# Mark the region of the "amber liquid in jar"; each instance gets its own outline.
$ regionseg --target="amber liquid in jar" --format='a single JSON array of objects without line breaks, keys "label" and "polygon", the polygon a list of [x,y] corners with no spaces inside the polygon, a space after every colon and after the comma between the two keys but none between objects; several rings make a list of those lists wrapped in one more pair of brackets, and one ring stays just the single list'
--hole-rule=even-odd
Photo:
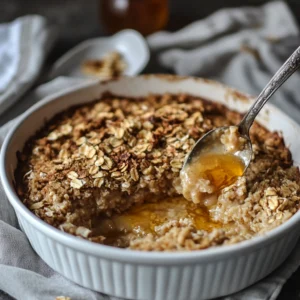
[{"label": "amber liquid in jar", "polygon": [[100,0],[100,14],[101,20],[107,31],[114,33],[123,29],[128,28],[134,29],[145,35],[147,35],[162,29],[166,24],[168,20],[168,16],[169,12],[168,7],[168,0]]}]

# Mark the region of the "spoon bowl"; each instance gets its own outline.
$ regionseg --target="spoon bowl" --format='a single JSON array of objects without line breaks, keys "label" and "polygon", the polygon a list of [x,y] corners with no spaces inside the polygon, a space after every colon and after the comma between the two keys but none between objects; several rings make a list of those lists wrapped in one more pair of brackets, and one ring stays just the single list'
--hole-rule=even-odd
[{"label": "spoon bowl", "polygon": [[[221,141],[221,137],[231,128],[228,126],[223,126],[225,127],[220,127],[209,131],[197,141],[188,155],[184,163],[183,168],[184,169],[190,164],[194,162],[196,158],[200,157],[201,154],[210,153],[214,153],[219,154],[228,152],[225,145]],[[243,147],[236,151],[231,154],[239,157],[243,161],[244,165],[244,172],[250,163],[252,156],[252,144],[250,139],[248,135],[240,134],[240,135],[244,140]],[[239,127],[238,130],[240,132]]]},{"label": "spoon bowl", "polygon": [[[247,169],[252,157],[252,146],[249,134],[250,129],[256,117],[262,108],[276,91],[300,66],[300,47],[298,47],[292,55],[287,60],[276,73],[262,91],[257,98],[238,126],[236,126],[236,135],[240,138],[244,140],[243,147],[238,149],[240,151],[230,152],[234,155],[239,157],[243,161],[245,166],[244,171]],[[231,127],[221,127],[210,131],[197,141],[193,148],[187,156],[181,171],[182,174],[186,173],[187,169],[195,162],[199,162],[199,159],[203,153],[207,153],[226,154],[226,145],[221,140],[222,135]]]}]

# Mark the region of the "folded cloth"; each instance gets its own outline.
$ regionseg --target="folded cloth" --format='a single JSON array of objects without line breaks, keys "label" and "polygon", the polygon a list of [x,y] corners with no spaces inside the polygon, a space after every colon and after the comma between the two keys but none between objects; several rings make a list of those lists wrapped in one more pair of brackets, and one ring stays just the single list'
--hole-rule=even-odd
[{"label": "folded cloth", "polygon": [[[260,92],[274,74],[288,57],[300,44],[299,30],[294,18],[287,5],[281,1],[276,1],[257,8],[250,7],[220,10],[207,18],[196,22],[174,33],[164,32],[159,32],[148,37],[150,48],[157,53],[159,63],[164,67],[172,70],[179,75],[192,75],[212,78],[251,94],[255,96]],[[276,93],[270,100],[297,121],[300,122],[300,73],[296,72]]]},{"label": "folded cloth", "polygon": [[[7,199],[0,183],[0,277],[0,300],[8,300],[14,298],[24,300],[54,300],[58,296],[67,296],[74,300],[118,300],[117,298],[111,297],[83,288],[68,280],[54,271],[39,258],[30,245],[28,240],[25,235],[20,229],[13,209]],[[300,263],[300,243],[284,264],[274,272],[263,280],[244,290],[233,295],[218,299],[235,300],[272,300],[276,298],[285,282],[298,267]],[[58,92],[71,86],[79,85],[87,81],[79,78],[68,78],[60,77],[39,87],[26,97],[25,101],[18,103],[17,113],[25,110],[24,103],[28,106],[34,104],[44,97],[52,93],[54,90]],[[19,117],[17,117],[0,128],[0,148],[7,133]]]},{"label": "folded cloth", "polygon": [[11,23],[5,24],[0,24],[0,115],[19,99],[33,84],[36,80],[46,56],[55,40],[56,32],[55,28],[48,23],[44,17],[35,15],[29,15],[17,19]]}]

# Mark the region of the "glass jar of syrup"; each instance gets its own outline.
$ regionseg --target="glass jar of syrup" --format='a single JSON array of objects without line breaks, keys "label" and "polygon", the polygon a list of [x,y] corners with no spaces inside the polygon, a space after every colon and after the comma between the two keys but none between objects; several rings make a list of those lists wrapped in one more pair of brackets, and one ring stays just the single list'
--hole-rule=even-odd
[{"label": "glass jar of syrup", "polygon": [[168,20],[169,14],[168,0],[100,0],[100,13],[101,21],[108,32],[113,33],[126,28],[134,29],[145,35],[147,35],[164,28]]}]

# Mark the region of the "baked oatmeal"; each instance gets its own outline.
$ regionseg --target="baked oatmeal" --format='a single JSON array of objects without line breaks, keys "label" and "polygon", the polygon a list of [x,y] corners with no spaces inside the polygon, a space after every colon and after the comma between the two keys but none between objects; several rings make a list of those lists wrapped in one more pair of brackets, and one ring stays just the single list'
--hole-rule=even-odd
[{"label": "baked oatmeal", "polygon": [[298,211],[300,197],[300,178],[298,168],[292,166],[291,154],[284,144],[283,138],[277,132],[270,132],[255,122],[250,133],[253,146],[253,159],[245,174],[238,177],[234,183],[220,190],[216,204],[205,207],[182,198],[182,187],[179,174],[185,158],[195,142],[204,134],[213,128],[238,124],[242,116],[220,104],[184,94],[174,95],[164,94],[135,99],[110,95],[105,95],[100,99],[89,104],[71,108],[53,118],[32,138],[28,141],[22,153],[18,153],[19,163],[16,173],[17,191],[26,206],[38,217],[61,230],[82,238],[99,243],[119,247],[150,251],[176,251],[195,250],[242,241],[263,233],[283,223]]},{"label": "baked oatmeal", "polygon": [[182,192],[183,195],[186,199],[202,205],[209,206],[216,204],[221,190],[226,187],[234,183],[237,179],[239,177],[243,175],[245,168],[244,162],[239,157],[229,153],[219,153],[210,152],[206,153],[201,153],[199,157],[195,157],[193,161],[183,168],[180,173]]},{"label": "baked oatmeal", "polygon": [[[230,126],[226,129],[222,127],[212,133],[205,136],[205,141],[201,140],[202,147],[191,150],[194,155],[188,154],[189,161],[185,163],[180,173],[182,193],[185,198],[192,201],[206,206],[210,206],[216,204],[221,190],[226,187],[234,183],[238,177],[242,176],[246,167],[244,161],[239,155],[242,151],[246,151],[246,139],[241,136],[238,131],[238,126]],[[192,155],[192,160],[189,159]]]},{"label": "baked oatmeal", "polygon": [[243,150],[246,143],[246,139],[239,134],[238,130],[238,126],[229,126],[220,137],[220,142],[224,145],[225,149],[226,152],[229,153],[233,154],[239,151]]}]

